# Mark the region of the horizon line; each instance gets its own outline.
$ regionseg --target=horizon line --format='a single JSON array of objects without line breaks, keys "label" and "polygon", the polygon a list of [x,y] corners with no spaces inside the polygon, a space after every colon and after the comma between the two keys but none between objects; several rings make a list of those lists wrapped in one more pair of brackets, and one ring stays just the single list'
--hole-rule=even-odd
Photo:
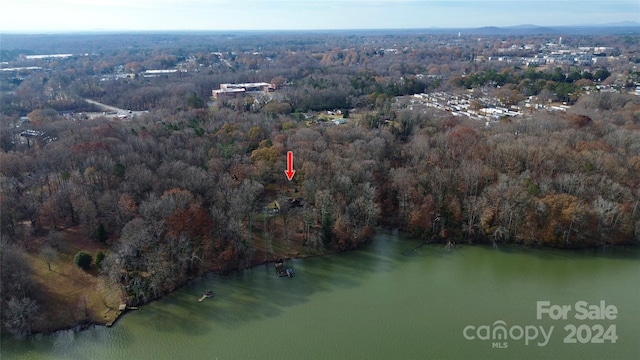
[{"label": "horizon line", "polygon": [[369,28],[328,28],[306,29],[289,29],[285,28],[277,29],[90,29],[82,30],[78,29],[60,30],[12,30],[0,29],[0,35],[42,35],[65,34],[130,33],[154,33],[205,32],[231,33],[236,32],[310,32],[371,31],[409,31],[432,30],[446,31],[447,30],[473,30],[490,28],[503,29],[526,28],[542,29],[567,28],[587,28],[608,27],[613,28],[636,27],[640,28],[640,22],[628,20],[611,23],[589,24],[553,25],[519,24],[515,25],[496,25],[437,27],[411,27],[405,28],[391,27]]}]

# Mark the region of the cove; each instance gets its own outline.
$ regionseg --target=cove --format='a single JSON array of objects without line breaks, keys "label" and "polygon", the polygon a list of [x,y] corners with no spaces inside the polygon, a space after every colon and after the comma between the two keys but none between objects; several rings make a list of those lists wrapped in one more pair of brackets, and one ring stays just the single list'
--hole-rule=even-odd
[{"label": "cove", "polygon": [[[193,281],[179,291],[127,314],[111,328],[96,327],[80,332],[64,331],[23,341],[2,338],[0,353],[1,359],[199,359],[424,359],[428,358],[519,359],[559,358],[566,359],[635,359],[640,352],[638,333],[640,329],[640,249],[623,247],[581,250],[563,250],[514,247],[462,246],[448,250],[439,245],[418,246],[418,242],[396,233],[381,233],[363,249],[334,255],[288,261],[286,265],[295,268],[295,278],[276,277],[273,265],[260,266],[227,276],[212,275]],[[617,317],[576,318],[575,303],[582,309],[615,307]],[[593,342],[601,325],[604,331],[614,325],[617,339]],[[566,316],[551,317],[554,307],[571,306]],[[197,302],[205,289],[212,289],[215,297]],[[565,342],[575,326],[574,343]],[[525,341],[527,331],[536,338]],[[543,347],[543,334],[549,337]],[[538,308],[543,309],[538,320]]]}]

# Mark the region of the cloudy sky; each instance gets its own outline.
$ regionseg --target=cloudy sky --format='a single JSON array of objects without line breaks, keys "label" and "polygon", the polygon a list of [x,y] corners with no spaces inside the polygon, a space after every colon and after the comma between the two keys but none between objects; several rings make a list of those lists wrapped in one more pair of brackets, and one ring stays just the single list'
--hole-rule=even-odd
[{"label": "cloudy sky", "polygon": [[627,21],[640,21],[640,0],[504,0],[492,1],[470,0],[456,1],[402,0],[243,0],[3,0],[0,4],[0,31],[23,32],[53,32],[115,30],[218,30],[365,29],[502,26],[525,24],[553,25],[600,24]]}]

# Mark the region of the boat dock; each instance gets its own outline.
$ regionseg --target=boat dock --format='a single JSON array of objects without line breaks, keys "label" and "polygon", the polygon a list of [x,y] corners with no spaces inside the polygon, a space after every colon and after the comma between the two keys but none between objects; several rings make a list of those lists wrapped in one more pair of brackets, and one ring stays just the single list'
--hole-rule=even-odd
[{"label": "boat dock", "polygon": [[284,264],[283,260],[279,259],[278,259],[275,264],[275,269],[277,276],[282,277],[292,277],[294,276],[294,272],[293,268],[284,268]]},{"label": "boat dock", "polygon": [[109,312],[115,312],[115,315],[112,315],[112,317],[111,321],[106,322],[105,325],[106,327],[110,327],[128,310],[140,310],[140,307],[130,306],[125,305],[127,304],[121,303],[118,307],[117,309],[111,308],[107,308],[104,313],[104,316],[107,317]]}]

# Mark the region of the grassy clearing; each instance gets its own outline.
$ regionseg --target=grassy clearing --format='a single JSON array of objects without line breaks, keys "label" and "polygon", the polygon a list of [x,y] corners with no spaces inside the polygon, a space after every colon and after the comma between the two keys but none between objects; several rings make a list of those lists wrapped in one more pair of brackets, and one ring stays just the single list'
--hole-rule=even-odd
[{"label": "grassy clearing", "polygon": [[57,258],[51,262],[51,271],[45,261],[36,250],[41,239],[34,239],[33,248],[27,251],[26,255],[33,273],[33,279],[39,288],[40,320],[33,330],[39,332],[48,332],[72,327],[78,324],[89,322],[100,324],[106,324],[115,320],[118,314],[118,306],[121,300],[120,292],[117,286],[105,284],[104,280],[99,277],[95,265],[88,271],[81,270],[73,261],[75,254],[80,250],[84,250],[92,254],[94,259],[99,250],[107,251],[105,246],[82,236],[77,229],[68,229],[63,232],[64,238],[59,249]]}]

